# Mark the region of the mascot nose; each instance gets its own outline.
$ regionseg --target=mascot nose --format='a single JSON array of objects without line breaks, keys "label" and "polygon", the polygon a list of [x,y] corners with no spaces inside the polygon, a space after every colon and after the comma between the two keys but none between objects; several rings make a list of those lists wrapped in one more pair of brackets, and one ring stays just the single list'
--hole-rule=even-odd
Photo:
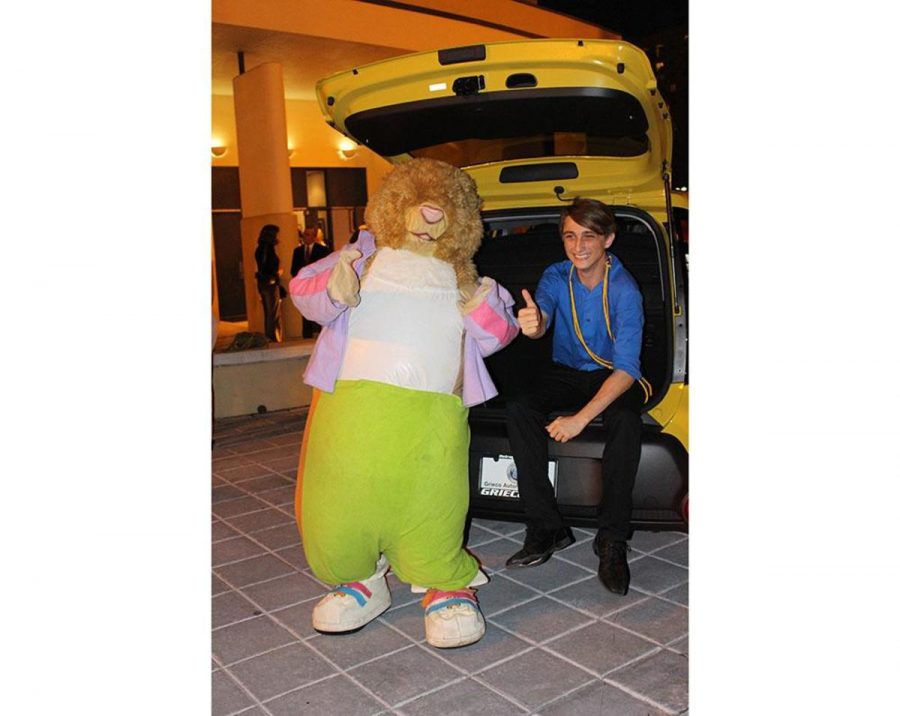
[{"label": "mascot nose", "polygon": [[420,213],[427,223],[432,224],[439,222],[444,217],[444,212],[439,208],[428,205],[422,205],[420,208]]}]

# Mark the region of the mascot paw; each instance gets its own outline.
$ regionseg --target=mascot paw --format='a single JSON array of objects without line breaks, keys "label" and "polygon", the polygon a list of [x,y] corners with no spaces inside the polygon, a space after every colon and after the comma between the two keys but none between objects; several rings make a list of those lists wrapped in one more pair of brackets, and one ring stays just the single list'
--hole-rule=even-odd
[{"label": "mascot paw", "polygon": [[497,283],[489,277],[482,277],[477,284],[462,285],[459,289],[460,297],[459,306],[463,315],[467,315],[480,305],[494,288]]},{"label": "mascot paw", "polygon": [[332,301],[354,307],[360,303],[360,280],[351,264],[362,256],[361,250],[348,248],[343,250],[328,279],[326,286],[327,293]]},{"label": "mascot paw", "polygon": [[451,591],[444,591],[429,589],[421,604],[425,609],[425,627],[426,641],[433,646],[440,648],[450,648],[468,645],[476,642],[482,638],[485,632],[485,624],[473,589],[466,589]]},{"label": "mascot paw", "polygon": [[322,633],[345,633],[357,631],[388,609],[391,603],[391,598],[385,575],[387,568],[387,561],[383,557],[379,560],[376,573],[371,577],[360,582],[345,583],[337,586],[317,603],[313,611],[313,628]]}]

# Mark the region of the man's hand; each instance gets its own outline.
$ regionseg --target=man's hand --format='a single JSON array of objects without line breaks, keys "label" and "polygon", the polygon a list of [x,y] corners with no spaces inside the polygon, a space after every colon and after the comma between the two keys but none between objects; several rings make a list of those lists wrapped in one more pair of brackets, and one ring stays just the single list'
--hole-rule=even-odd
[{"label": "man's hand", "polygon": [[517,320],[521,329],[522,333],[530,338],[538,338],[542,336],[544,332],[544,319],[542,311],[535,303],[527,289],[522,289],[522,295],[526,305],[517,313]]},{"label": "man's hand", "polygon": [[560,416],[553,420],[546,428],[549,435],[558,442],[564,443],[578,436],[583,430],[587,423],[575,415],[569,416]]},{"label": "man's hand", "polygon": [[341,253],[338,261],[333,268],[326,285],[326,292],[333,301],[344,304],[350,307],[356,307],[360,301],[360,285],[359,278],[353,268],[352,263],[363,255],[358,249],[346,248]]}]

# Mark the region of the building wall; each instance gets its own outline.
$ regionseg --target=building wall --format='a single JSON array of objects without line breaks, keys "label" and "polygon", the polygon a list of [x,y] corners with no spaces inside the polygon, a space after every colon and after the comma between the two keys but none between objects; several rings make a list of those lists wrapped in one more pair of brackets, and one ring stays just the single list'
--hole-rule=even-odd
[{"label": "building wall", "polygon": [[[338,152],[343,136],[326,124],[316,101],[285,100],[287,125],[288,143],[293,150],[290,160],[291,167],[318,167],[365,168],[367,175],[367,189],[370,196],[380,185],[383,177],[390,168],[390,164],[364,147],[357,148],[355,155],[349,159],[342,158]],[[227,153],[221,158],[212,158],[212,166],[238,166],[239,156],[236,139],[233,100],[231,96],[212,95],[212,141],[228,147]]]}]

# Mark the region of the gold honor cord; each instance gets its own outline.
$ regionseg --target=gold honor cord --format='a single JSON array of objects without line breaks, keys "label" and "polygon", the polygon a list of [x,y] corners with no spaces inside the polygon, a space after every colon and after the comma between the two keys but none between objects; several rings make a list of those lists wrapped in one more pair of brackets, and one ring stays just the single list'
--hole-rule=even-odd
[{"label": "gold honor cord", "polygon": [[[578,319],[573,286],[574,262],[570,268],[568,279],[568,285],[571,309],[575,333],[581,344],[591,359],[609,370],[613,370],[613,364],[594,353],[587,344],[583,336]],[[602,300],[605,323],[609,337],[615,342],[615,337],[612,332],[609,314],[608,299],[608,280],[611,264],[611,260],[607,257],[604,271]],[[647,403],[652,395],[652,388],[649,382],[643,377],[638,381],[645,395],[644,403]]]}]

